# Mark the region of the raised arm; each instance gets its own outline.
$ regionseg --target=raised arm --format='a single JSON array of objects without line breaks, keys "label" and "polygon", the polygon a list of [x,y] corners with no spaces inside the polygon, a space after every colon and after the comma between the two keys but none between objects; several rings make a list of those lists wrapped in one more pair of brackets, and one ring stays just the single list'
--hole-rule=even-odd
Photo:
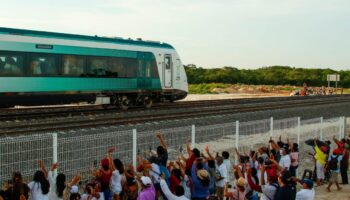
[{"label": "raised arm", "polygon": [[190,141],[187,137],[186,144],[186,148],[189,158],[192,156],[192,152],[190,144]]},{"label": "raised arm", "polygon": [[252,180],[251,174],[251,170],[249,166],[247,169],[247,177],[249,186],[254,190],[260,192],[262,192],[261,187],[260,185],[255,184]]},{"label": "raised arm", "polygon": [[37,162],[40,169],[44,174],[47,179],[48,176],[48,172],[45,167],[44,162],[42,160],[38,160]]},{"label": "raised arm", "polygon": [[177,199],[178,197],[171,192],[165,180],[165,176],[163,172],[162,175],[159,177],[161,177],[160,186],[162,191],[167,198],[168,199]]},{"label": "raised arm", "polygon": [[109,148],[108,151],[107,156],[109,161],[109,165],[112,171],[114,171],[116,169],[114,165],[113,160],[112,154],[115,150],[115,148],[113,147],[111,148]]},{"label": "raised arm", "polygon": [[205,150],[208,155],[210,160],[214,160],[214,158],[210,152],[209,149],[208,145],[207,147],[206,145]]},{"label": "raised arm", "polygon": [[165,142],[164,137],[159,131],[158,133],[157,131],[156,136],[161,144],[163,148],[167,150],[168,148],[167,144]]}]

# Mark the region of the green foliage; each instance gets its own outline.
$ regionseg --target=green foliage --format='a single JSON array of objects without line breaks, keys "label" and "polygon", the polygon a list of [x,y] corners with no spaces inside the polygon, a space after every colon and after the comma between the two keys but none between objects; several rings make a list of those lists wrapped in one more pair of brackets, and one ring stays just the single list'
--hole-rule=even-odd
[{"label": "green foliage", "polygon": [[252,70],[250,69],[238,69],[233,67],[229,67],[206,69],[193,65],[184,66],[188,77],[188,82],[191,84],[200,84],[197,86],[193,86],[190,90],[204,89],[208,86],[201,85],[207,83],[215,83],[236,84],[238,83],[254,85],[283,85],[302,86],[305,81],[310,86],[318,86],[327,85],[327,74],[340,74],[341,80],[338,85],[346,88],[350,87],[350,70],[345,70],[337,71],[330,69],[312,69],[298,68],[286,66],[278,66],[264,67]]}]

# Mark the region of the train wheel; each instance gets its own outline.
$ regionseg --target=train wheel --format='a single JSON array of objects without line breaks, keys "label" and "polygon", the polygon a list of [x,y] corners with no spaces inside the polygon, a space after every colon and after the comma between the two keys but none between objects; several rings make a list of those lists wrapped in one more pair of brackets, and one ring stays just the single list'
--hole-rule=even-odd
[{"label": "train wheel", "polygon": [[130,105],[130,101],[127,96],[122,96],[122,98],[120,100],[119,105],[122,110],[126,110],[128,109]]},{"label": "train wheel", "polygon": [[145,97],[144,102],[144,104],[145,108],[150,109],[151,108],[153,104],[153,100],[149,97]]}]

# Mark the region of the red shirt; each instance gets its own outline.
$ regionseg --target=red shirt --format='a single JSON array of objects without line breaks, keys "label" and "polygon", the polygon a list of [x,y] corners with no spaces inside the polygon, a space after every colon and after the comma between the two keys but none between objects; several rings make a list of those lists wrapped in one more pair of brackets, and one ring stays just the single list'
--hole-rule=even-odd
[{"label": "red shirt", "polygon": [[190,158],[186,160],[186,170],[191,170],[193,164],[196,159],[194,155],[192,154]]},{"label": "red shirt", "polygon": [[181,184],[181,182],[176,176],[172,175],[170,177],[170,189],[172,193],[175,193],[175,190],[176,186],[177,186]]}]

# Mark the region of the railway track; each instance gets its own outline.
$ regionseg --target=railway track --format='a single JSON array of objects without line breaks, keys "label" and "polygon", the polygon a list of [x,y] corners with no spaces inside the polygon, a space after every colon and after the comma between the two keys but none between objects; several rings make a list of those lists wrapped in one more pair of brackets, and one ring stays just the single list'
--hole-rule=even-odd
[{"label": "railway track", "polygon": [[[0,109],[0,122],[5,121],[41,119],[46,119],[52,117],[56,118],[57,117],[85,116],[91,115],[104,114],[121,114],[129,112],[142,112],[146,109],[138,107],[132,108],[127,111],[122,111],[119,109],[114,107],[110,107],[107,109],[99,105],[86,105],[65,106],[45,107],[26,107],[22,108]],[[259,98],[230,99],[218,100],[189,101],[185,101],[173,103],[163,103],[157,104],[149,111],[155,111],[167,109],[178,108],[206,107],[215,106],[231,105],[232,104],[241,105],[272,102],[289,101],[295,100],[296,101],[302,100],[321,99],[332,99],[336,100],[339,98],[345,98],[350,96],[346,95],[341,96],[322,96],[314,97],[316,96],[302,97],[281,97]]]},{"label": "railway track", "polygon": [[[257,101],[252,100],[245,103],[230,100],[226,101],[210,101],[209,105],[202,102],[192,103],[184,103],[184,102],[173,104],[178,106],[166,106],[156,109],[144,111],[135,110],[127,112],[119,112],[90,115],[90,116],[78,117],[62,118],[65,120],[33,120],[28,123],[5,123],[0,126],[0,131],[3,135],[22,134],[48,132],[69,130],[94,127],[115,125],[143,123],[156,121],[180,119],[218,115],[226,115],[236,113],[249,112],[265,110],[280,109],[297,107],[321,105],[333,103],[339,103],[350,102],[350,96],[338,96],[331,98],[310,98],[284,99],[283,101],[275,99],[272,101]],[[199,106],[193,106],[197,104]]]}]

